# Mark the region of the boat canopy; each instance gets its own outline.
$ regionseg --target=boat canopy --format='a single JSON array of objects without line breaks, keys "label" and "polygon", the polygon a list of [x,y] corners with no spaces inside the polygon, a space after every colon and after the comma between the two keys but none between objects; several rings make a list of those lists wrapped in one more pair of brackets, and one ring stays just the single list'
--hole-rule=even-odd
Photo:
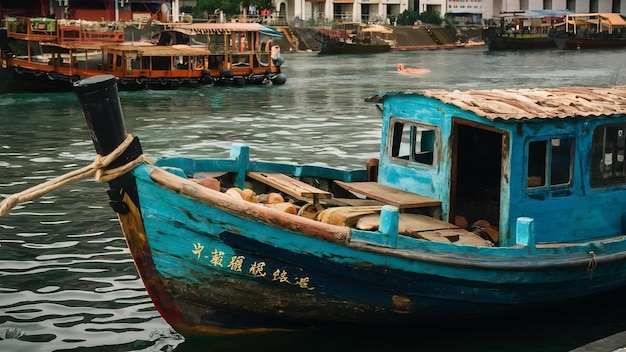
[{"label": "boat canopy", "polygon": [[562,18],[572,13],[571,11],[565,10],[526,10],[524,13],[525,16],[537,18],[544,18],[548,17],[557,18]]},{"label": "boat canopy", "polygon": [[283,37],[282,33],[271,28],[257,23],[246,23],[229,22],[225,23],[195,23],[181,26],[181,28],[193,31],[198,34],[228,34],[232,32],[259,32],[264,35],[279,37]]},{"label": "boat canopy", "polygon": [[392,34],[393,32],[393,30],[384,26],[378,25],[374,25],[363,29],[362,32],[366,33],[369,32],[385,34]]},{"label": "boat canopy", "polygon": [[210,54],[210,52],[207,48],[192,47],[185,45],[157,46],[158,45],[146,46],[115,45],[116,46],[105,46],[106,51],[117,51],[129,53],[136,53],[145,56],[205,56]]},{"label": "boat canopy", "polygon": [[543,88],[531,89],[506,89],[490,90],[448,91],[439,89],[389,93],[368,98],[367,101],[374,102],[381,102],[385,96],[400,94],[416,94],[435,99],[491,120],[499,119],[508,120],[535,119],[565,118],[586,117],[619,114],[626,114],[626,86],[616,86],[609,89],[605,87],[595,87],[589,88],[571,87],[556,89]]},{"label": "boat canopy", "polygon": [[626,21],[620,14],[616,13],[606,13],[602,14],[599,14],[603,17],[603,21],[608,21],[614,27],[618,26],[625,27],[626,27]]},{"label": "boat canopy", "polygon": [[566,10],[527,10],[525,11],[504,12],[499,15],[500,19],[518,18],[531,19],[554,20],[562,20],[568,15],[573,13]]},{"label": "boat canopy", "polygon": [[614,28],[626,28],[626,22],[622,16],[617,13],[588,13],[584,14],[568,14],[565,22],[566,26],[572,26],[575,33],[578,26],[587,25],[595,26],[601,32],[605,27],[608,33],[612,33]]},{"label": "boat canopy", "polygon": [[619,14],[615,13],[592,13],[588,14],[571,14],[567,16],[567,21],[571,24],[579,25],[588,24],[593,24],[595,25],[600,23],[604,26],[610,26],[614,27],[621,26],[626,26],[626,22]]}]

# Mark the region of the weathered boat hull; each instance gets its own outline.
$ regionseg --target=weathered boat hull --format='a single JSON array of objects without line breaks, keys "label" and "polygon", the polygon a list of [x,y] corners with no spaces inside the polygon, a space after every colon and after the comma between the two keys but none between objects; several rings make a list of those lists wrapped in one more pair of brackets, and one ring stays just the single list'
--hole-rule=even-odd
[{"label": "weathered boat hull", "polygon": [[597,38],[583,38],[564,36],[555,36],[554,40],[559,49],[569,50],[582,49],[590,49],[611,48],[615,48],[626,47],[626,38],[603,39]]},{"label": "weathered boat hull", "polygon": [[[69,92],[73,90],[73,84],[77,78],[56,73],[50,73],[39,71],[10,67],[5,69],[0,68],[0,93],[53,92]],[[167,90],[178,89],[183,87],[190,88],[196,88],[205,85],[213,84],[213,80],[205,83],[198,79],[131,79],[123,78],[118,80],[119,84],[118,87],[120,91],[131,91],[147,89],[156,90]]]},{"label": "weathered boat hull", "polygon": [[[154,303],[167,321],[182,334],[220,334],[290,329],[423,324],[495,316],[556,304],[621,286],[626,280],[626,261],[623,255],[612,258],[597,256],[598,270],[590,274],[588,267],[591,260],[587,252],[552,257],[532,256],[525,260],[513,260],[507,255],[485,255],[478,252],[427,254],[431,249],[427,245],[416,251],[371,246],[352,237],[335,241],[296,233],[243,217],[219,204],[203,204],[184,197],[155,183],[153,169],[143,165],[134,171],[139,207],[120,218],[128,244]],[[192,192],[202,192],[202,188],[189,181],[183,187]],[[160,175],[179,183],[174,175]]]},{"label": "weathered boat hull", "polygon": [[72,85],[68,78],[62,77],[58,80],[55,76],[54,80],[50,79],[47,74],[39,72],[36,73],[26,72],[19,70],[19,74],[15,69],[11,68],[8,69],[0,68],[0,93],[21,92],[67,92],[72,90]]},{"label": "weathered boat hull", "polygon": [[382,53],[391,51],[391,46],[387,44],[365,44],[349,43],[334,41],[330,40],[323,43],[320,49],[319,54],[325,55],[340,54],[361,54]]},{"label": "weathered boat hull", "polygon": [[[181,88],[196,88],[209,85],[227,86],[228,85],[240,86],[247,85],[257,85],[272,84],[281,85],[286,82],[286,76],[282,73],[269,73],[271,74],[242,76],[234,77],[212,77],[206,80],[200,78],[186,79],[150,79],[146,78],[140,79],[134,79],[124,78],[118,79],[118,87],[120,91],[134,91],[147,89],[152,90],[175,90]],[[56,74],[52,76],[44,72],[20,69],[19,73],[14,69],[0,69],[0,93],[49,92],[67,92],[72,91],[76,78],[63,75]]]},{"label": "weathered boat hull", "polygon": [[537,49],[552,48],[556,47],[555,41],[551,39],[533,40],[519,40],[499,38],[495,39],[485,40],[487,44],[489,50],[493,51],[504,50],[518,50]]},{"label": "weathered boat hull", "polygon": [[525,37],[521,36],[518,38],[509,36],[507,37],[494,32],[483,32],[483,38],[489,50],[493,51],[506,50],[518,50],[537,49],[552,48],[556,47],[555,40],[546,36]]}]

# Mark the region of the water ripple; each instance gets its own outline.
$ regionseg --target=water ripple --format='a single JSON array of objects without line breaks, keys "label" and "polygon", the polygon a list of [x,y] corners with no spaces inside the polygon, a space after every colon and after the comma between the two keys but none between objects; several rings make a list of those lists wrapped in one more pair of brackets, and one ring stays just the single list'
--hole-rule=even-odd
[{"label": "water ripple", "polygon": [[[377,56],[320,57],[315,53],[288,54],[283,69],[289,78],[286,85],[263,87],[205,87],[199,90],[120,92],[127,131],[140,138],[145,153],[160,156],[228,157],[233,142],[247,143],[251,149],[251,158],[273,161],[312,163],[348,168],[363,167],[368,159],[379,156],[381,115],[374,104],[363,102],[366,98],[382,92],[429,88],[468,89],[580,85],[626,84],[626,50],[604,51],[600,60],[596,51],[565,52],[554,50],[531,53],[495,53],[477,49],[413,52],[394,52]],[[108,206],[107,185],[85,180],[13,208],[10,216],[0,219],[0,351],[169,351],[173,349],[204,350],[209,346],[217,350],[242,350],[240,341],[226,344],[217,339],[196,345],[172,331],[155,310],[136,271],[115,216]],[[3,116],[0,120],[0,197],[5,197],[93,162],[95,154],[78,102],[73,94],[7,94],[0,101]],[[396,74],[396,63],[431,69],[431,74],[416,77]],[[302,347],[302,341],[283,336],[288,343],[275,349],[289,351]],[[483,333],[479,339],[464,336],[464,347],[485,346]],[[398,349],[393,340],[386,339],[379,350]],[[258,349],[260,345],[251,343],[249,349]],[[412,330],[410,346],[415,349]],[[418,336],[421,342],[429,336]],[[311,340],[327,340],[314,336]]]}]

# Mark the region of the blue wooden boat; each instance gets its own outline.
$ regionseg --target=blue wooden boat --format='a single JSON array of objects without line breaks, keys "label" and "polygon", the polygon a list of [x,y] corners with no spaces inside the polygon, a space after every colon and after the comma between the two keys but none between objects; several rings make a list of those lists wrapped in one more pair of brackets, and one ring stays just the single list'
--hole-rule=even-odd
[{"label": "blue wooden boat", "polygon": [[[138,138],[126,134],[114,76],[98,76],[79,81],[75,86],[97,153],[105,158],[96,161],[99,180],[109,182],[109,195],[142,280],[158,311],[173,328],[185,335],[217,335],[320,328],[416,325],[505,315],[579,301],[626,285],[626,167],[624,163],[626,119],[626,87],[449,91],[427,90],[383,93],[367,99],[383,109],[381,155],[359,170],[250,160],[248,146],[234,144],[229,158],[144,158]],[[0,211],[6,213],[12,200],[6,199]]]}]

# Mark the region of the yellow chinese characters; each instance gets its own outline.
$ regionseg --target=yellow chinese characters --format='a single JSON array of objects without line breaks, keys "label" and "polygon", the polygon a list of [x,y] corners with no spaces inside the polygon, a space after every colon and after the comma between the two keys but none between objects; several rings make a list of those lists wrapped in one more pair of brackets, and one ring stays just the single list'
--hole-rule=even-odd
[{"label": "yellow chinese characters", "polygon": [[255,276],[259,276],[264,277],[266,276],[266,272],[264,272],[265,264],[265,262],[258,262],[260,263],[254,262],[251,266],[248,272]]},{"label": "yellow chinese characters", "polygon": [[231,270],[239,272],[242,272],[243,263],[245,258],[244,256],[232,256],[230,262],[228,266]]},{"label": "yellow chinese characters", "polygon": [[192,253],[197,255],[197,260],[200,260],[202,251],[203,251],[204,247],[202,244],[199,243],[195,243],[193,244],[194,248],[192,251]]},{"label": "yellow chinese characters", "polygon": [[285,283],[290,283],[287,274],[288,273],[284,270],[277,269],[273,274],[273,281],[278,281],[282,283],[287,282]]},{"label": "yellow chinese characters", "polygon": [[212,253],[211,261],[210,261],[214,266],[218,266],[222,267],[223,266],[222,263],[224,258],[224,254],[226,253],[216,250],[218,249],[214,249]]},{"label": "yellow chinese characters", "polygon": [[[310,281],[309,277],[295,277],[291,280],[286,270],[278,268],[272,272],[270,280],[281,283],[286,283],[290,285],[294,285],[307,290],[314,290],[315,288],[310,286]],[[225,260],[228,260],[224,251],[214,248],[210,256],[201,256],[205,246],[200,243],[193,243],[193,248],[191,251],[199,261],[203,258],[210,258],[209,263],[215,267],[224,267]],[[266,262],[262,261],[258,262],[254,261],[248,269],[248,273],[256,277],[268,277],[268,272],[266,266]],[[246,258],[240,255],[232,255],[230,258],[226,267],[232,271],[237,272],[243,272]]]}]

